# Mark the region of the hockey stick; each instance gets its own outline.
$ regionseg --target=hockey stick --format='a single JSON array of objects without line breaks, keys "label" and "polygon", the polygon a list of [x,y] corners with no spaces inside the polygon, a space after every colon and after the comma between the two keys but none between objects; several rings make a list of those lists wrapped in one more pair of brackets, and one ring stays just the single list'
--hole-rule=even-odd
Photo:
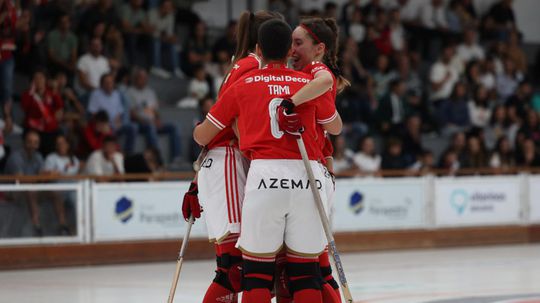
[{"label": "hockey stick", "polygon": [[341,289],[346,303],[353,303],[353,299],[350,291],[348,285],[342,263],[339,255],[325,210],[318,190],[313,172],[308,156],[304,142],[301,136],[296,140],[300,151],[305,168],[307,172],[309,183],[313,186],[310,186],[318,211],[328,243],[329,248],[337,270],[341,286]]},{"label": "hockey stick", "polygon": [[[169,294],[167,303],[173,303],[174,297],[178,282],[183,261],[183,257],[187,248],[187,245],[191,230],[192,224],[193,226],[194,220],[193,215],[191,215],[188,221],[188,225],[186,229],[179,254],[177,260],[176,268]],[[201,169],[201,164],[208,152],[208,151],[204,146],[193,165],[193,167],[196,173],[193,180],[195,181],[197,178],[197,172]]]},{"label": "hockey stick", "polygon": [[171,286],[169,295],[167,303],[171,303],[173,302],[176,289],[178,282],[183,261],[183,258],[186,250],[189,237],[190,236],[191,228],[194,222],[194,220],[193,216],[190,216],[189,220],[187,223],[188,225],[185,232],[180,251],[177,260],[176,268],[175,273],[173,277],[173,281]]}]

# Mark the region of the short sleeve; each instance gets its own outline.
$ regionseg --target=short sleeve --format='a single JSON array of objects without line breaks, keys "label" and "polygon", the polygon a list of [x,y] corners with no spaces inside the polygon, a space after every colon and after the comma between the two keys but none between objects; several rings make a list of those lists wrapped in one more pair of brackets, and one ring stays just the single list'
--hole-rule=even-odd
[{"label": "short sleeve", "polygon": [[50,154],[46,157],[45,162],[43,169],[43,170],[48,171],[57,171],[56,166],[55,168],[55,163],[54,154]]},{"label": "short sleeve", "polygon": [[216,127],[221,130],[232,124],[233,120],[237,117],[239,112],[237,104],[236,93],[237,89],[236,85],[227,90],[218,100],[207,115],[206,118]]},{"label": "short sleeve", "polygon": [[338,113],[336,109],[335,102],[332,93],[328,92],[323,95],[315,102],[316,108],[316,122],[319,124],[326,124],[331,122],[338,117]]}]

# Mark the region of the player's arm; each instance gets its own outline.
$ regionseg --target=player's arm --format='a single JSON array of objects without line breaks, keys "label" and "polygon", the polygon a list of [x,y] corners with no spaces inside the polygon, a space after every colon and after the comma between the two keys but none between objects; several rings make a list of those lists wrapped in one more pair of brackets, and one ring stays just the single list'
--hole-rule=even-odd
[{"label": "player's arm", "polygon": [[330,134],[333,135],[338,135],[341,133],[343,125],[342,120],[338,112],[336,110],[335,112],[335,116],[334,116],[330,119],[323,121],[318,121],[318,122],[323,128],[325,130]]},{"label": "player's arm", "polygon": [[219,128],[211,122],[210,122],[208,118],[206,118],[202,123],[196,126],[193,132],[193,137],[194,139],[199,145],[204,146],[211,142],[214,137],[222,130]]},{"label": "player's arm", "polygon": [[331,74],[328,70],[323,69],[315,73],[314,79],[307,84],[298,91],[291,97],[291,101],[297,106],[304,103],[314,99],[320,96],[325,93],[332,88],[334,80]]}]

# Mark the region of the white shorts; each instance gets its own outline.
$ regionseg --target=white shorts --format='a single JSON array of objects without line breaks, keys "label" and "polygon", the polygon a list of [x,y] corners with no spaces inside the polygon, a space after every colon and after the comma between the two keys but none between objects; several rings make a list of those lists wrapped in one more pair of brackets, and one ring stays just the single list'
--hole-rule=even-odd
[{"label": "white shorts", "polygon": [[[247,179],[245,195],[242,211],[243,216],[240,236],[237,245],[243,252],[255,256],[274,256],[281,248],[284,242],[289,251],[302,255],[311,256],[317,256],[324,250],[327,242],[318,211],[311,190],[304,164],[301,160],[253,160],[251,164]],[[327,205],[323,174],[318,163],[310,160],[324,207]]]},{"label": "white shorts", "polygon": [[243,157],[238,149],[231,147],[218,147],[209,151],[201,165],[198,175],[199,200],[205,214],[206,221],[209,239],[220,243],[228,234],[240,232],[241,212],[247,172],[249,168],[248,161]]}]

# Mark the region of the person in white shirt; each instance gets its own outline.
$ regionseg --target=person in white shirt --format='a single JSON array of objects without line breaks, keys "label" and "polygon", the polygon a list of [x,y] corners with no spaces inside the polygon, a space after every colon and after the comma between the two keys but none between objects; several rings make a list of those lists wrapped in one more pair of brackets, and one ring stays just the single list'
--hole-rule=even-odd
[{"label": "person in white shirt", "polygon": [[467,29],[464,33],[464,42],[457,47],[457,55],[465,64],[472,60],[482,60],[486,57],[483,49],[477,42],[477,34],[475,30],[471,29]]},{"label": "person in white shirt", "polygon": [[433,64],[430,70],[429,79],[431,84],[430,99],[434,104],[438,104],[441,100],[446,99],[451,95],[454,85],[457,83],[459,74],[451,64],[451,61],[454,55],[454,46],[448,45],[443,48],[441,56],[437,62]]},{"label": "person in white shirt", "polygon": [[176,126],[172,123],[166,123],[162,121],[159,116],[159,105],[158,98],[154,90],[148,86],[148,75],[144,69],[137,69],[134,71],[132,85],[127,89],[127,94],[131,102],[131,118],[138,124],[138,128],[140,132],[145,134],[146,139],[149,146],[159,150],[158,137],[159,134],[164,134],[168,136],[169,140],[170,154],[169,154],[171,161],[180,155],[180,140],[179,133]]},{"label": "person in white shirt", "polygon": [[381,163],[381,155],[376,154],[374,141],[372,137],[366,136],[361,142],[361,150],[357,153],[355,155],[353,159],[354,164],[358,167],[361,175],[370,175],[378,173],[380,169]]},{"label": "person in white shirt", "polygon": [[152,34],[153,40],[153,65],[150,71],[153,74],[163,78],[171,78],[171,73],[162,68],[161,61],[161,54],[162,48],[166,51],[169,56],[172,65],[172,69],[176,77],[183,79],[184,75],[180,68],[179,59],[179,54],[180,46],[178,45],[176,36],[174,32],[175,19],[174,10],[174,3],[170,0],[163,0],[158,8],[154,9],[149,12],[148,17],[149,25],[153,30]]},{"label": "person in white shirt", "polygon": [[430,2],[425,4],[420,7],[420,19],[422,26],[428,29],[435,30],[446,30],[448,27],[446,16],[446,12],[443,0],[431,0]]},{"label": "person in white shirt", "polygon": [[470,119],[473,126],[481,128],[487,127],[491,119],[492,111],[489,97],[489,93],[487,89],[482,86],[478,86],[474,93],[474,99],[468,102],[469,112]]},{"label": "person in white shirt", "polygon": [[[63,134],[56,137],[56,150],[46,157],[43,169],[43,173],[52,176],[60,175],[63,176],[72,176],[78,174],[80,170],[80,165],[79,161],[75,156],[71,154],[70,145],[67,139]],[[65,205],[65,200],[74,203],[75,201],[75,192],[73,191],[62,192],[56,191],[51,191],[56,212],[59,222],[59,235],[70,235],[71,232],[67,224]],[[58,182],[71,182],[68,180],[62,180]]]},{"label": "person in white shirt", "polygon": [[99,88],[101,77],[111,71],[111,67],[108,59],[102,55],[102,41],[98,38],[94,38],[91,42],[89,52],[78,59],[77,66],[77,75],[75,85],[77,92],[81,95],[87,94],[91,92],[95,89]]},{"label": "person in white shirt", "polygon": [[124,158],[122,154],[117,151],[117,142],[115,137],[109,136],[104,139],[104,140],[102,149],[94,151],[90,156],[87,162],[86,169],[86,173],[91,175],[95,175],[104,176],[111,175],[124,174]]}]

